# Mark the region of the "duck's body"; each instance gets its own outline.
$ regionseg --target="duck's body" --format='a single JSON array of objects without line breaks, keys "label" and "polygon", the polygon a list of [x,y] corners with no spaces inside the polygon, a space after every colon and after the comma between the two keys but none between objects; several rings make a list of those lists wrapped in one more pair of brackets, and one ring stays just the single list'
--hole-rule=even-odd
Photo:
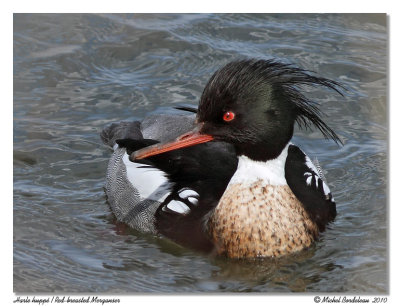
[{"label": "duck's body", "polygon": [[289,144],[278,158],[265,162],[259,162],[253,161],[243,156],[239,157],[238,169],[233,176],[211,217],[208,226],[218,253],[225,253],[230,257],[280,256],[297,251],[309,246],[318,235],[318,227],[316,223],[310,216],[287,184],[285,177],[285,166],[288,155]]},{"label": "duck's body", "polygon": [[311,77],[302,70],[270,61],[250,61],[234,62],[217,71],[206,86],[196,116],[160,115],[141,122],[115,124],[102,131],[102,140],[115,149],[108,168],[106,191],[112,210],[118,219],[136,229],[166,236],[181,244],[206,251],[212,251],[232,257],[282,256],[310,246],[328,222],[334,219],[336,212],[335,204],[329,189],[316,168],[299,148],[289,142],[292,136],[294,121],[307,124],[306,119],[316,125],[326,136],[337,137],[319,118],[312,104],[290,86],[296,83],[312,85],[318,84],[333,88],[336,83],[320,78]]}]

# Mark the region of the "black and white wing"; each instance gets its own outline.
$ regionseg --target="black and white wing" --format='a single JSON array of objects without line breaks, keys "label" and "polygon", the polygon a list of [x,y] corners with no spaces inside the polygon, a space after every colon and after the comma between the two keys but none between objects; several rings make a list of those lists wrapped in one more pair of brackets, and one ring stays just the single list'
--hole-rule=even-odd
[{"label": "black and white wing", "polygon": [[285,166],[285,177],[288,184],[297,198],[302,202],[306,210],[310,216],[317,224],[322,232],[325,228],[326,224],[334,219],[336,215],[336,205],[330,190],[327,184],[321,176],[320,171],[311,161],[309,157],[299,148],[297,146],[290,144],[288,150],[288,154]]},{"label": "black and white wing", "polygon": [[156,231],[183,245],[200,250],[209,251],[212,247],[204,226],[205,217],[217,204],[237,167],[237,159],[233,147],[225,143],[207,143],[164,153],[133,162],[129,160],[129,155],[141,148],[158,142],[150,139],[135,140],[131,139],[116,140],[119,148],[125,149],[124,162],[128,179],[138,192],[141,200],[153,200],[158,202],[158,207],[154,214],[154,223]]},{"label": "black and white wing", "polygon": [[[140,122],[124,122],[111,124],[102,131],[101,136],[104,143],[114,149],[107,171],[106,193],[112,210],[118,220],[123,222],[135,229],[145,232],[160,233],[182,244],[201,249],[205,249],[211,246],[204,230],[204,217],[216,206],[237,166],[237,160],[233,147],[224,143],[207,143],[150,157],[146,159],[134,162],[130,161],[129,156],[132,152],[158,142],[171,140],[193,128],[194,120],[194,115],[187,116],[175,115],[156,115],[147,118]],[[195,109],[183,108],[194,113]]]}]

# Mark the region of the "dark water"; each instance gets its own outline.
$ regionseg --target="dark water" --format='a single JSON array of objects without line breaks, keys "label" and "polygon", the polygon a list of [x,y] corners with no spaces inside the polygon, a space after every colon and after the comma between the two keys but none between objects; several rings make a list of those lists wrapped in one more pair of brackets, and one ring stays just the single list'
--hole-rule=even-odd
[{"label": "dark water", "polygon": [[[21,292],[337,292],[388,293],[387,160],[387,31],[385,15],[214,15],[28,15],[16,14],[14,21],[14,291]],[[326,120],[346,144],[342,148],[324,140],[319,133],[298,131],[294,140],[312,157],[318,157],[337,202],[338,218],[311,249],[289,257],[273,260],[241,261],[210,257],[178,246],[166,240],[134,232],[115,221],[107,204],[103,189],[107,164],[111,151],[101,143],[98,135],[104,125],[115,121],[140,119],[151,113],[174,112],[172,107],[183,103],[196,105],[205,82],[216,69],[231,60],[245,57],[274,58],[315,71],[320,75],[342,82],[349,89],[344,97],[320,91],[310,92],[320,103],[328,116]]]}]

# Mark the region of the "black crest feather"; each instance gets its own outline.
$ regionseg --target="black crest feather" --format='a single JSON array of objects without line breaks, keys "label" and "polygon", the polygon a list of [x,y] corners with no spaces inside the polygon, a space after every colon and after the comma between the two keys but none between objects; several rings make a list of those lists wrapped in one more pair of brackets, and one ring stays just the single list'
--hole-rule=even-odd
[{"label": "black crest feather", "polygon": [[[325,138],[334,140],[337,143],[343,143],[338,136],[321,118],[324,114],[320,109],[319,104],[306,97],[302,92],[302,87],[307,86],[314,87],[321,86],[327,88],[336,92],[343,96],[342,91],[346,89],[340,83],[326,78],[315,76],[314,72],[296,67],[293,65],[270,60],[245,59],[229,63],[214,73],[205,88],[203,93],[203,97],[210,96],[210,92],[216,88],[222,88],[222,91],[229,91],[230,87],[235,88],[249,88],[252,90],[265,86],[272,86],[273,90],[285,98],[285,100],[290,102],[295,112],[295,119],[300,128],[310,129],[312,125],[319,129]],[[212,103],[204,103],[199,106],[200,113],[206,113],[213,108],[213,101],[209,101]]]},{"label": "black crest feather", "polygon": [[175,109],[184,111],[193,113],[197,113],[197,108],[189,106],[178,106],[174,107]]},{"label": "black crest feather", "polygon": [[319,129],[325,138],[334,140],[337,143],[343,144],[338,135],[320,118],[325,115],[319,108],[320,104],[309,99],[300,91],[300,87],[305,86],[309,86],[313,87],[320,86],[333,90],[343,96],[342,90],[346,89],[338,82],[325,78],[312,75],[312,71],[301,69],[288,64],[284,64],[271,61],[265,61],[268,62],[274,70],[273,77],[270,78],[271,82],[283,88],[283,93],[293,104],[295,106],[297,115],[296,120],[300,128],[311,128],[311,124]]}]

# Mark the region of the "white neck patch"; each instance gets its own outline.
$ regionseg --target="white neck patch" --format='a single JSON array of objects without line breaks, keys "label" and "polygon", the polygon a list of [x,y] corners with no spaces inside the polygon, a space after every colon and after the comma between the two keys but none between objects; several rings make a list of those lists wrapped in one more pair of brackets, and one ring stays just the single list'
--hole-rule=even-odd
[{"label": "white neck patch", "polygon": [[255,161],[243,155],[239,156],[238,166],[236,171],[231,179],[230,184],[250,184],[261,179],[265,182],[266,185],[288,185],[285,176],[285,165],[287,157],[289,142],[278,157],[272,160],[269,160],[265,162]]}]

